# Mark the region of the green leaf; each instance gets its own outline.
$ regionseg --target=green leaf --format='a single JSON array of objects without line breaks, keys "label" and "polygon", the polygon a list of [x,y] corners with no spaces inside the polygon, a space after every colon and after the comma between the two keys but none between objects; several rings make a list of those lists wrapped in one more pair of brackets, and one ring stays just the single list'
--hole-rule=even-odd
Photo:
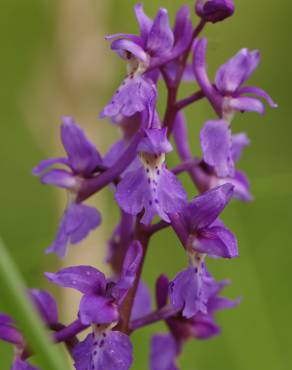
[{"label": "green leaf", "polygon": [[37,354],[38,363],[42,370],[65,370],[69,368],[67,361],[60,349],[53,345],[41,319],[38,313],[27,296],[25,284],[15,264],[11,258],[1,239],[0,240],[0,290],[2,303],[7,307],[7,310],[13,312],[13,318],[24,335],[31,350]]}]

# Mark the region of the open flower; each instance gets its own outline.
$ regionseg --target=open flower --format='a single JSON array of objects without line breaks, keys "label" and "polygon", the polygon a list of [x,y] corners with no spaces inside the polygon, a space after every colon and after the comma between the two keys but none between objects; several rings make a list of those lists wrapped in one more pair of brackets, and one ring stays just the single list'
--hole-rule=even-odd
[{"label": "open flower", "polygon": [[126,173],[118,185],[116,193],[116,198],[119,205],[125,212],[133,215],[137,215],[144,210],[144,213],[141,222],[145,224],[149,224],[155,215],[159,215],[164,221],[169,222],[169,213],[178,212],[186,202],[186,194],[182,186],[173,174],[166,168],[165,161],[165,154],[172,150],[171,143],[166,139],[166,129],[149,129],[145,131],[145,137],[141,142],[137,148],[141,164],[137,169]]},{"label": "open flower", "polygon": [[[128,74],[114,95],[109,104],[105,107],[101,113],[101,117],[109,116],[115,119],[116,116],[131,116],[138,112],[148,110],[151,117],[154,113],[157,92],[156,87],[156,83],[159,72],[157,68],[164,63],[178,58],[190,42],[191,32],[191,24],[185,11],[179,11],[174,30],[170,27],[168,13],[166,9],[160,8],[154,20],[151,20],[144,12],[142,4],[136,4],[135,9],[136,16],[140,29],[140,36],[121,33],[106,37],[112,42],[111,47],[121,57],[127,61],[128,70]],[[151,68],[151,72],[147,71]]]},{"label": "open flower", "polygon": [[[260,60],[260,55],[258,50],[250,51],[246,48],[242,49],[226,63],[219,68],[215,77],[215,85],[213,85],[209,79],[207,72],[206,56],[207,40],[204,38],[197,41],[194,50],[193,67],[195,76],[198,83],[219,116],[228,122],[230,122],[233,116],[236,111],[245,112],[256,112],[263,114],[265,111],[263,103],[258,98],[264,98],[272,108],[278,107],[264,90],[256,87],[241,86],[246,82],[257,67]],[[253,96],[245,96],[250,93]]]},{"label": "open flower", "polygon": [[93,325],[93,333],[88,335],[86,339],[75,347],[73,352],[73,356],[75,360],[75,366],[77,370],[94,369],[102,369],[115,370],[117,367],[121,369],[126,370],[130,368],[132,361],[132,346],[128,336],[120,332],[110,330],[119,321],[119,307],[124,300],[129,290],[133,286],[142,256],[142,246],[138,241],[134,241],[129,248],[125,258],[121,275],[118,281],[107,280],[102,272],[90,266],[76,266],[63,269],[56,273],[46,273],[47,278],[54,283],[63,287],[67,287],[75,289],[79,291],[83,294],[79,307],[79,319],[83,325]]},{"label": "open flower", "polygon": [[[61,257],[65,257],[68,244],[76,244],[83,240],[92,230],[99,226],[101,219],[99,212],[94,208],[76,202],[77,195],[81,182],[83,178],[89,178],[95,174],[102,163],[101,157],[95,147],[86,137],[82,129],[69,117],[64,117],[61,129],[61,137],[64,148],[67,154],[67,157],[54,158],[42,161],[33,170],[33,175],[40,176],[42,184],[48,184],[67,189],[69,195],[68,197],[69,201],[60,224],[56,239],[47,250],[48,253],[53,252],[57,253]],[[57,164],[65,165],[66,169],[50,169],[50,167]]]}]

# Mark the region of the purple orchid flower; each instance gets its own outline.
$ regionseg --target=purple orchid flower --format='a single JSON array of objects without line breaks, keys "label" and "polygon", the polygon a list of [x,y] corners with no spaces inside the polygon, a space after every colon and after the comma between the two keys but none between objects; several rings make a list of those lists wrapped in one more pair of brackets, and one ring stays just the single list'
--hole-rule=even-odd
[{"label": "purple orchid flower", "polygon": [[213,257],[233,258],[238,255],[237,246],[237,242],[233,234],[226,228],[222,222],[217,219],[219,215],[224,209],[232,197],[233,190],[233,186],[229,184],[225,184],[196,197],[192,200],[183,211],[183,219],[189,234],[186,247],[189,255],[189,267],[178,274],[170,285],[170,297],[172,305],[177,309],[181,309],[184,317],[189,318],[200,312],[207,315],[207,303],[209,298],[216,286],[216,282],[207,270],[204,261],[206,255]]},{"label": "purple orchid flower", "polygon": [[[207,73],[206,60],[207,39],[204,38],[197,41],[194,50],[193,67],[195,76],[198,83],[215,110],[219,116],[229,123],[235,111],[246,112],[257,112],[263,115],[265,111],[263,103],[258,98],[264,98],[272,108],[278,107],[266,92],[259,88],[255,87],[242,86],[248,79],[257,67],[260,60],[259,50],[251,51],[247,49],[242,49],[232,58],[218,69],[215,78],[215,86],[210,81]],[[245,94],[255,95],[255,97],[245,96]]]},{"label": "purple orchid flower", "polygon": [[[128,67],[128,75],[114,95],[109,104],[105,107],[101,113],[101,117],[109,116],[115,119],[116,116],[131,116],[137,112],[141,112],[145,110],[149,111],[149,122],[153,114],[157,93],[156,86],[156,82],[159,72],[157,68],[158,66],[166,63],[178,58],[190,42],[192,28],[187,13],[183,7],[178,13],[175,26],[174,31],[170,27],[167,9],[160,8],[153,22],[144,12],[142,4],[136,4],[135,9],[136,16],[140,29],[140,36],[122,33],[113,35],[107,37],[108,40],[112,41],[111,48],[121,57],[127,61]],[[151,68],[151,72],[147,71]]]},{"label": "purple orchid flower", "polygon": [[[76,202],[77,195],[82,178],[89,178],[95,174],[98,170],[98,166],[102,165],[102,160],[94,145],[87,139],[82,129],[69,117],[64,117],[61,129],[61,136],[63,145],[67,154],[67,158],[63,157],[45,160],[33,169],[33,175],[40,176],[42,184],[48,184],[67,189],[69,193],[69,201],[60,224],[56,239],[47,250],[48,253],[54,252],[62,258],[66,255],[68,243],[76,244],[83,240],[92,230],[99,226],[101,219],[99,212],[94,208]],[[55,164],[65,165],[67,169],[48,169]]]},{"label": "purple orchid flower", "polygon": [[[208,299],[207,306],[207,315],[199,312],[192,317],[187,319],[180,314],[167,318],[166,322],[173,337],[175,338],[177,347],[178,348],[177,352],[180,353],[182,347],[185,342],[191,339],[195,339],[204,340],[220,334],[220,328],[216,323],[214,316],[218,310],[229,309],[234,307],[239,303],[239,299],[235,300],[230,300],[219,296],[224,287],[230,283],[225,280],[215,284],[213,290]],[[168,287],[169,283],[168,279],[165,275],[161,275],[157,281],[156,286],[156,292],[158,309],[166,305],[168,297]]]},{"label": "purple orchid flower", "polygon": [[224,226],[223,222],[217,219],[220,214],[228,204],[233,194],[233,186],[228,183],[207,191],[203,194],[196,197],[191,201],[183,211],[183,216],[189,235],[187,243],[188,250],[214,257],[233,258],[238,256],[237,243],[235,236]]},{"label": "purple orchid flower", "polygon": [[197,15],[202,18],[206,22],[210,22],[215,23],[223,20],[233,15],[234,11],[234,5],[233,0],[197,0],[195,6],[195,10]]},{"label": "purple orchid flower", "polygon": [[57,273],[46,273],[47,278],[54,283],[63,287],[73,288],[83,293],[79,308],[79,318],[82,324],[86,325],[93,324],[93,334],[89,334],[85,341],[77,345],[74,349],[73,354],[75,361],[76,370],[84,370],[89,368],[93,370],[98,369],[116,369],[118,364],[121,369],[126,370],[130,368],[132,361],[132,347],[128,336],[117,331],[111,331],[111,327],[115,325],[119,318],[119,308],[126,296],[129,289],[133,286],[138,268],[142,257],[142,245],[135,240],[131,245],[125,257],[121,276],[117,282],[110,280],[107,281],[103,273],[93,267],[87,266],[81,266],[71,267],[63,269]]},{"label": "purple orchid flower", "polygon": [[165,167],[165,154],[172,150],[171,143],[166,139],[166,129],[149,129],[145,131],[145,137],[138,146],[138,151],[141,164],[139,168],[126,174],[118,185],[116,194],[116,198],[119,205],[125,212],[134,215],[139,215],[144,209],[144,213],[141,222],[145,224],[149,224],[155,215],[159,215],[164,221],[169,222],[168,214],[178,212],[185,205],[186,199],[186,194],[183,188],[174,175]]},{"label": "purple orchid flower", "polygon": [[223,120],[216,121],[207,121],[201,131],[200,138],[203,155],[203,162],[200,166],[201,170],[205,173],[208,179],[208,187],[213,188],[228,182],[234,186],[234,191],[233,196],[238,199],[244,201],[250,201],[252,198],[249,188],[249,182],[245,174],[241,171],[235,169],[235,164],[239,161],[243,149],[251,143],[245,133],[240,133],[232,135],[229,125]]}]

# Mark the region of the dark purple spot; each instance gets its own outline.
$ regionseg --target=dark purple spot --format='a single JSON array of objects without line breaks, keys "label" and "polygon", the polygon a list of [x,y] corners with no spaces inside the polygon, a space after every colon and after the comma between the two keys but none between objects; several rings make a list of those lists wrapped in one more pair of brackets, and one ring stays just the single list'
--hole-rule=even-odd
[{"label": "dark purple spot", "polygon": [[160,175],[160,170],[157,170],[157,175]]},{"label": "dark purple spot", "polygon": [[97,353],[97,351],[94,351],[93,354],[95,357]]},{"label": "dark purple spot", "polygon": [[106,337],[106,333],[103,332],[102,334],[104,338]]},{"label": "dark purple spot", "polygon": [[159,200],[157,199],[155,199],[155,203],[158,204],[159,202]]},{"label": "dark purple spot", "polygon": [[198,272],[198,268],[196,267],[194,271],[195,271],[196,274]]},{"label": "dark purple spot", "polygon": [[149,168],[147,168],[146,171],[148,174],[150,172]]},{"label": "dark purple spot", "polygon": [[95,346],[97,346],[98,342],[96,341],[94,341],[93,344]]},{"label": "dark purple spot", "polygon": [[152,201],[150,199],[149,204],[151,207],[152,205]]},{"label": "dark purple spot", "polygon": [[155,166],[155,169],[158,169],[158,166]]},{"label": "dark purple spot", "polygon": [[151,183],[151,179],[149,177],[148,180],[147,180],[149,184]]},{"label": "dark purple spot", "polygon": [[157,160],[158,156],[156,153],[154,156]]},{"label": "dark purple spot", "polygon": [[101,340],[99,347],[102,348],[104,344],[104,340]]}]

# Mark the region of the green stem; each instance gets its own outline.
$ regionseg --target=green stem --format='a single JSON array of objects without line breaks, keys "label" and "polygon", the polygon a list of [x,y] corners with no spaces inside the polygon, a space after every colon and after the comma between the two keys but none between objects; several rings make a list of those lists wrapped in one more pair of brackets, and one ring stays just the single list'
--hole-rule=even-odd
[{"label": "green stem", "polygon": [[1,300],[6,306],[9,311],[13,313],[13,318],[16,322],[17,326],[23,334],[28,344],[28,346],[37,356],[39,364],[42,370],[64,370],[68,369],[68,364],[65,357],[53,344],[38,313],[27,296],[26,288],[22,278],[14,262],[11,258],[2,240],[0,238],[0,284]]}]

